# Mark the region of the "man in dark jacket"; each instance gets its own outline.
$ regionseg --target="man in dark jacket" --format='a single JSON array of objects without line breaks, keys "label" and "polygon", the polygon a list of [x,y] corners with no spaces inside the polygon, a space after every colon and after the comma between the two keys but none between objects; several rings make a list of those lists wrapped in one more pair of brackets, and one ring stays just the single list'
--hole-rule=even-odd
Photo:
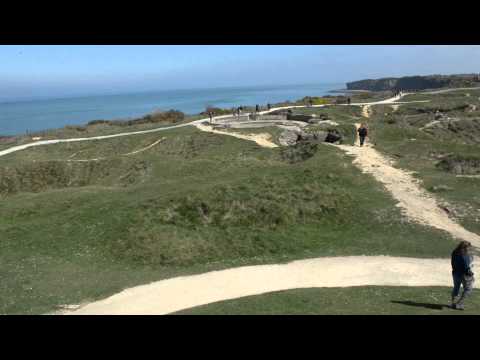
[{"label": "man in dark jacket", "polygon": [[[451,258],[452,272],[454,287],[452,293],[452,308],[460,310],[464,310],[464,301],[472,292],[474,281],[474,275],[472,271],[473,262],[473,258],[469,253],[469,249],[471,248],[471,244],[466,241],[462,241],[452,253]],[[459,293],[461,285],[463,288],[463,292],[459,301],[455,303],[455,300]]]},{"label": "man in dark jacket", "polygon": [[360,146],[363,146],[365,141],[365,139],[368,135],[368,130],[365,124],[361,124],[361,125],[358,130],[358,132],[360,140]]}]

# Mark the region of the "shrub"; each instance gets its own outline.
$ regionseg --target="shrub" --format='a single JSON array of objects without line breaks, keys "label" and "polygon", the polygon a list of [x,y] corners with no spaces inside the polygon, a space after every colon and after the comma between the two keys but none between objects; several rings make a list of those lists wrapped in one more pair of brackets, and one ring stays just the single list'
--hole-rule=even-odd
[{"label": "shrub", "polygon": [[437,168],[456,174],[460,174],[473,175],[480,174],[480,157],[471,155],[467,156],[465,155],[455,154],[446,157],[436,164]]},{"label": "shrub", "polygon": [[160,111],[149,114],[137,119],[129,120],[95,120],[88,122],[87,126],[99,125],[100,124],[105,124],[113,126],[129,126],[142,124],[155,123],[161,123],[165,122],[170,123],[175,123],[184,120],[185,114],[182,112],[175,110],[171,110],[163,112]]},{"label": "shrub", "polygon": [[204,116],[208,116],[208,113],[211,112],[213,113],[213,116],[218,116],[231,114],[232,112],[231,110],[213,107],[207,107],[207,109],[203,112],[200,113],[200,115]]},{"label": "shrub", "polygon": [[314,156],[318,149],[318,144],[313,142],[307,141],[302,141],[292,146],[286,147],[282,147],[280,153],[283,160],[293,164],[294,163],[305,161],[310,158]]},{"label": "shrub", "polygon": [[313,105],[320,105],[329,104],[331,103],[330,99],[325,98],[321,97],[312,97],[309,96],[305,97],[296,103],[307,104],[309,104],[310,100],[311,101]]}]

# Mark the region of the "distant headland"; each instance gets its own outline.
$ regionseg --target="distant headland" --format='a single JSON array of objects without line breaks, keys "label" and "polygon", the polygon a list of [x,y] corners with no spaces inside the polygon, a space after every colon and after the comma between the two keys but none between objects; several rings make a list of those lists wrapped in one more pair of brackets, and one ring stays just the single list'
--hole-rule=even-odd
[{"label": "distant headland", "polygon": [[396,78],[392,77],[388,78],[372,79],[361,80],[347,83],[347,90],[391,91],[398,90],[426,90],[426,89],[470,87],[480,86],[480,74],[459,74],[455,75],[438,75],[416,76],[408,76]]}]

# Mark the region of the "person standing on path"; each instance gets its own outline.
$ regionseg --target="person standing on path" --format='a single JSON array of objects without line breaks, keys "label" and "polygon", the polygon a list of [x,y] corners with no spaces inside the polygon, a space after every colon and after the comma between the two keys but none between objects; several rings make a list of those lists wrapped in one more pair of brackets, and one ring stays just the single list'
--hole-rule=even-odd
[{"label": "person standing on path", "polygon": [[362,123],[358,130],[358,132],[360,140],[360,146],[363,147],[365,140],[365,139],[368,135],[368,130],[365,124],[363,123]]},{"label": "person standing on path", "polygon": [[[452,274],[454,286],[452,292],[452,304],[451,306],[453,309],[464,310],[464,301],[471,293],[473,289],[474,279],[474,275],[472,271],[473,263],[473,257],[470,253],[471,243],[467,241],[461,241],[452,253],[451,256]],[[461,285],[463,288],[463,292],[458,302],[454,302],[459,294]]]}]

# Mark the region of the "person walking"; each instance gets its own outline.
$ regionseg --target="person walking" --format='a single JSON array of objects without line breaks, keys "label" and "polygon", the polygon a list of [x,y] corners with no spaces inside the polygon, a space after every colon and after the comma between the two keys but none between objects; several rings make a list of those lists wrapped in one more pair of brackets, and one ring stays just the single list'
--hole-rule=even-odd
[{"label": "person walking", "polygon": [[[472,293],[474,281],[474,273],[472,272],[473,262],[473,257],[470,253],[471,247],[471,243],[467,241],[461,241],[459,245],[454,250],[451,255],[451,259],[453,283],[454,284],[451,297],[452,302],[451,307],[458,310],[464,310],[464,300]],[[463,288],[463,292],[458,302],[455,301],[459,294],[461,285]]]},{"label": "person walking", "polygon": [[349,96],[347,99],[347,104],[350,105],[351,103],[351,99]]},{"label": "person walking", "polygon": [[271,110],[271,105],[269,102],[267,105],[267,109],[270,110]]},{"label": "person walking", "polygon": [[260,110],[258,103],[255,108],[255,112],[257,113],[261,111]]},{"label": "person walking", "polygon": [[212,124],[213,116],[213,112],[211,111],[209,111],[208,114],[210,120],[210,124]]},{"label": "person walking", "polygon": [[368,135],[368,130],[365,124],[363,123],[362,123],[358,130],[358,132],[360,140],[360,146],[363,147],[365,140],[365,139]]}]

